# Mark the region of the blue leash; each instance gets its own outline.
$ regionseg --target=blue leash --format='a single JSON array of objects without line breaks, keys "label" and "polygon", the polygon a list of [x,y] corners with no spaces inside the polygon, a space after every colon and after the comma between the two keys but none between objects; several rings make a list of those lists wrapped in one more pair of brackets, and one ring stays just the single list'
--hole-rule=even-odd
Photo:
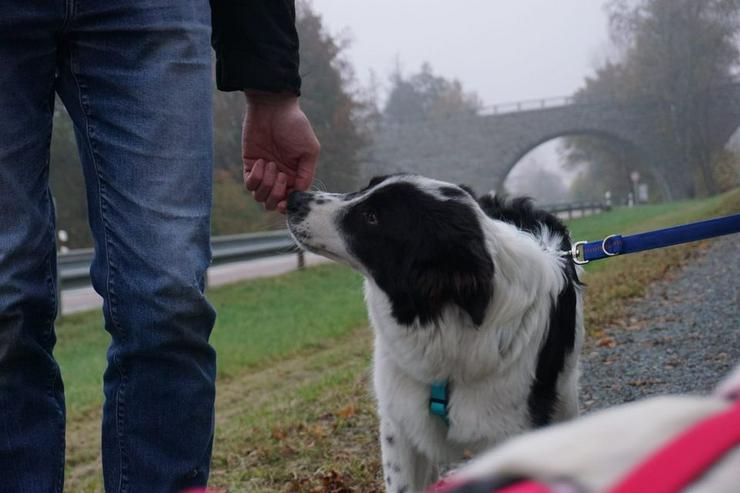
[{"label": "blue leash", "polygon": [[[581,241],[574,243],[571,251],[564,254],[571,256],[576,264],[586,264],[593,260],[654,249],[674,245],[740,232],[740,214],[733,215],[626,236],[614,234],[597,241]],[[449,404],[449,381],[433,382],[430,390],[429,409],[430,413],[439,417],[449,426],[448,408]]]},{"label": "blue leash", "polygon": [[576,264],[585,264],[591,261],[619,255],[639,252],[674,245],[740,232],[740,213],[723,217],[626,236],[615,234],[609,236],[602,240],[594,241],[580,241],[573,244],[572,250],[568,253],[574,260]]}]

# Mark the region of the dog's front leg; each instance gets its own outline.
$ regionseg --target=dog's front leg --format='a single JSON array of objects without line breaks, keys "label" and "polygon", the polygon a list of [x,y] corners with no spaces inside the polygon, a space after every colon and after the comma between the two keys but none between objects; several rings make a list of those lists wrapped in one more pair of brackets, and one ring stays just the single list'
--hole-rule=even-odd
[{"label": "dog's front leg", "polygon": [[385,487],[387,493],[423,493],[427,485],[431,483],[435,478],[436,469],[429,459],[418,452],[404,433],[388,420],[381,420],[380,435]]}]

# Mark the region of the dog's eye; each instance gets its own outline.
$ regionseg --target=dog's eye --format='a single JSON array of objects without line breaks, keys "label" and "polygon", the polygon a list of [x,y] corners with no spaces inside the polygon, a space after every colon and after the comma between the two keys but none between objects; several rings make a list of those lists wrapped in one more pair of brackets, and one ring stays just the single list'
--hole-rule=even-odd
[{"label": "dog's eye", "polygon": [[377,216],[374,212],[370,211],[365,211],[367,212],[363,212],[363,217],[366,223],[373,226],[378,224],[378,220]]}]

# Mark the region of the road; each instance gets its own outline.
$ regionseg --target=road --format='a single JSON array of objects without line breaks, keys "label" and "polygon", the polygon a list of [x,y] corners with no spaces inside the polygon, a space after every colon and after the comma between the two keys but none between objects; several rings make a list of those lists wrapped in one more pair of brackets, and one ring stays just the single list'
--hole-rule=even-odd
[{"label": "road", "polygon": [[[208,272],[208,286],[217,286],[229,284],[245,280],[275,276],[295,270],[297,266],[297,255],[290,254],[248,261],[231,263],[210,268]],[[89,286],[88,288],[63,290],[62,297],[63,314],[67,314],[94,309],[102,305],[102,298]],[[307,252],[305,258],[307,266],[330,262],[327,259]]]}]

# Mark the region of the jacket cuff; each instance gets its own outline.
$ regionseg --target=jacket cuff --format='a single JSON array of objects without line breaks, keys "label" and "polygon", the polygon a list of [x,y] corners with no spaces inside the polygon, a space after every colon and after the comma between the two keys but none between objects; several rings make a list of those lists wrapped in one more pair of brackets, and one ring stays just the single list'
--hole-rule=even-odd
[{"label": "jacket cuff", "polygon": [[217,88],[222,91],[235,91],[252,89],[269,92],[289,92],[299,96],[301,87],[301,79],[298,73],[298,63],[289,63],[281,65],[260,58],[251,52],[236,50],[216,52],[216,80]]}]

